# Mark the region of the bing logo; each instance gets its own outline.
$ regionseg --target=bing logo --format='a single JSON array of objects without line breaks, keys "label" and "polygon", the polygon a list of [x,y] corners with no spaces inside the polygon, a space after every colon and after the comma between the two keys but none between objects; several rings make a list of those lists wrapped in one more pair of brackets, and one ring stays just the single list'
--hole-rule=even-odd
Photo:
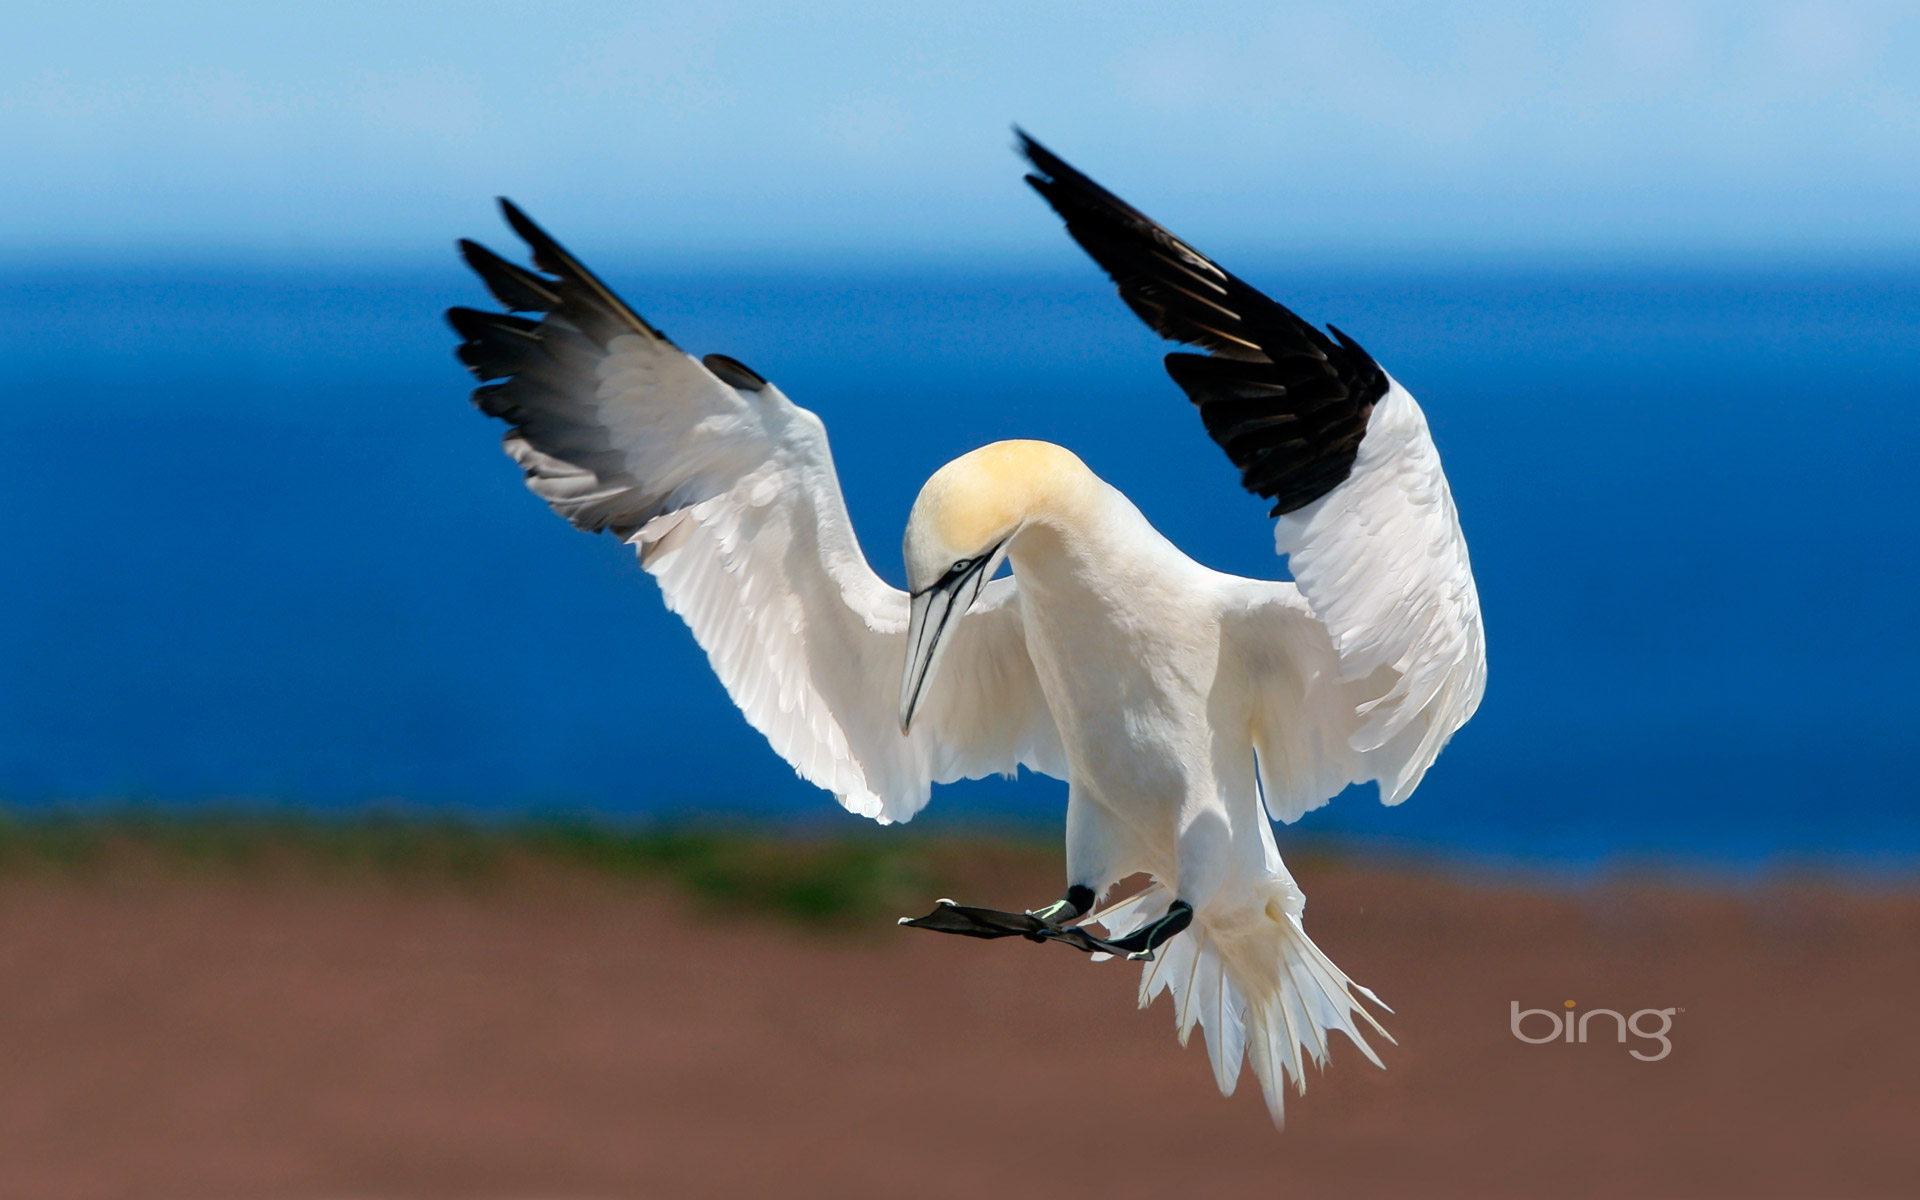
[{"label": "bing logo", "polygon": [[[1603,1018],[1601,1038],[1611,1029],[1618,1043],[1625,1043],[1630,1030],[1636,1037],[1659,1043],[1658,1053],[1644,1053],[1638,1048],[1628,1050],[1631,1056],[1642,1061],[1658,1061],[1668,1057],[1672,1048],[1669,1038],[1674,1013],[1684,1010],[1674,1008],[1637,1010],[1628,1017],[1615,1010],[1599,1008],[1576,1014],[1577,1001],[1564,1001],[1565,1012],[1539,1008],[1521,1010],[1518,1000],[1510,1002],[1510,1030],[1516,1039],[1531,1044],[1542,1044],[1550,1042],[1585,1043],[1589,1040],[1589,1025],[1596,1018]],[[1543,1031],[1531,1036],[1523,1027],[1530,1018],[1534,1019],[1532,1028]],[[1655,1029],[1642,1028],[1643,1019],[1650,1023],[1656,1019],[1659,1023]],[[1545,1027],[1540,1024],[1541,1017],[1548,1023]]]}]

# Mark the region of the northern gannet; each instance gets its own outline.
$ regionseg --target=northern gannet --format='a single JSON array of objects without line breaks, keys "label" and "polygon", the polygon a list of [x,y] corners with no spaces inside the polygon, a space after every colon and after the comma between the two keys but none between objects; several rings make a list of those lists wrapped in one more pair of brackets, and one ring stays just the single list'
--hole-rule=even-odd
[{"label": "northern gannet", "polygon": [[[748,720],[803,777],[879,823],[907,821],[928,801],[931,784],[1027,768],[1068,780],[1065,898],[1031,913],[941,905],[910,924],[980,937],[1020,936],[1144,960],[1140,1004],[1170,992],[1182,1043],[1201,1025],[1219,1088],[1230,1095],[1247,1060],[1277,1125],[1287,1079],[1304,1092],[1306,1060],[1323,1063],[1336,1029],[1379,1065],[1355,1017],[1387,1036],[1360,998],[1379,1003],[1320,952],[1302,929],[1303,896],[1281,860],[1270,821],[1293,822],[1352,783],[1376,781],[1384,804],[1403,802],[1482,697],[1486,663],[1478,598],[1452,497],[1420,406],[1360,346],[1332,327],[1323,335],[1020,133],[1029,179],[1142,318],[1164,336],[1211,352],[1168,354],[1165,364],[1253,492],[1274,501],[1277,552],[1288,557],[1293,583],[1237,578],[1194,563],[1067,448],[1038,441],[997,441],[942,466],[918,493],[903,538],[909,591],[893,589],[871,570],[854,536],[821,420],[736,359],[685,354],[507,200],[504,217],[531,248],[536,274],[464,240],[460,251],[508,313],[450,309],[462,360],[482,381],[473,402],[510,426],[503,443],[533,491],[582,531],[609,531],[632,545]],[[1112,884],[1143,872],[1147,888],[1093,913]]]}]

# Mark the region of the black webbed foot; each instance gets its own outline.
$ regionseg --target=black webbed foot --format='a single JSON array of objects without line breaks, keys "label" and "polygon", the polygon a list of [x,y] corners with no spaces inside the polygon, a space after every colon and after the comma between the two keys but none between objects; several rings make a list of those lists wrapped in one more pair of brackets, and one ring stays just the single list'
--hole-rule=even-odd
[{"label": "black webbed foot", "polygon": [[1163,917],[1126,938],[1111,941],[1094,936],[1085,929],[1060,923],[1080,917],[1091,908],[1095,897],[1091,889],[1075,886],[1062,901],[1036,912],[1016,913],[961,905],[943,898],[933,911],[921,918],[900,918],[899,925],[985,939],[1019,936],[1034,942],[1056,941],[1087,953],[1105,953],[1135,959],[1151,959],[1156,948],[1187,927],[1193,917],[1190,904],[1176,900]]},{"label": "black webbed foot", "polygon": [[1037,915],[961,905],[943,897],[928,915],[918,918],[900,918],[899,925],[971,937],[991,939],[1019,935],[1035,942],[1047,940],[1047,932],[1056,927]]}]

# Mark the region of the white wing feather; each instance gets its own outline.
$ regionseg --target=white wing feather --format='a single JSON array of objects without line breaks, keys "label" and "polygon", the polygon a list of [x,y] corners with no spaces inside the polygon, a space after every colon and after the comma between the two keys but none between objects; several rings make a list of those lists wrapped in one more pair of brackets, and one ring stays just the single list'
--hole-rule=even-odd
[{"label": "white wing feather", "polygon": [[1064,775],[1064,755],[1027,651],[1014,581],[993,582],[955,630],[941,670],[929,687],[910,736],[900,734],[895,703],[905,654],[909,599],[873,573],[854,537],[821,421],[732,360],[697,361],[675,347],[517,209],[503,204],[509,221],[532,246],[536,264],[557,278],[534,275],[474,245],[463,246],[469,262],[508,307],[545,313],[539,321],[457,308],[448,315],[465,338],[460,357],[483,379],[501,380],[475,392],[476,405],[511,424],[504,446],[525,471],[528,486],[581,529],[611,529],[635,545],[671,609],[683,617],[746,718],[805,779],[833,792],[848,809],[882,822],[905,821],[927,803],[932,783],[1029,768]]},{"label": "white wing feather", "polygon": [[890,697],[897,691],[905,654],[909,599],[874,575],[855,542],[821,423],[770,386],[746,394],[769,436],[763,458],[733,480],[715,480],[714,494],[652,520],[631,537],[669,607],[685,620],[743,715],[806,780],[833,792],[849,810],[885,823],[906,820],[924,806],[932,783],[1014,772],[1018,766],[1063,776],[1065,759],[1027,654],[1014,580],[994,581],[964,620],[909,736],[901,736]]},{"label": "white wing feather", "polygon": [[1253,594],[1237,626],[1236,643],[1259,669],[1260,687],[1254,734],[1263,790],[1273,818],[1290,822],[1325,803],[1348,784],[1378,780],[1382,803],[1398,804],[1412,793],[1451,735],[1472,716],[1485,689],[1486,663],[1481,615],[1469,557],[1447,482],[1421,408],[1396,381],[1374,408],[1350,477],[1323,497],[1277,520],[1276,549],[1287,556],[1297,585],[1266,585]]}]

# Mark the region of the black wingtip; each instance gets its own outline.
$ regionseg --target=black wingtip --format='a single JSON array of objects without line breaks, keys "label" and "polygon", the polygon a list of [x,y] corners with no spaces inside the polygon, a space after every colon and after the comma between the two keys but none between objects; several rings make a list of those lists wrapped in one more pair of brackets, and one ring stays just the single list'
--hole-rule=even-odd
[{"label": "black wingtip", "polygon": [[537,328],[538,322],[517,315],[470,308],[462,305],[446,309],[444,315],[449,325],[464,338],[471,340],[485,340],[503,330],[522,335],[532,334]]},{"label": "black wingtip", "polygon": [[490,265],[491,260],[498,257],[482,245],[469,239],[462,238],[457,240],[456,246],[462,261],[471,269],[484,276],[483,265]]},{"label": "black wingtip", "polygon": [[572,256],[549,234],[508,198],[501,196],[498,201],[503,217],[518,236],[532,249],[535,266],[555,274],[561,273],[572,260]]},{"label": "black wingtip", "polygon": [[502,215],[514,232],[535,249],[556,244],[551,237],[521,209],[508,198],[501,195],[497,200]]},{"label": "black wingtip", "polygon": [[1046,185],[1085,188],[1103,200],[1108,200],[1145,221],[1137,209],[1095,182],[1066,159],[1055,154],[1033,136],[1016,125],[1014,132],[1020,139],[1020,156],[1033,164],[1034,174],[1026,178],[1037,191],[1046,196]]},{"label": "black wingtip", "polygon": [[1358,354],[1369,363],[1377,365],[1372,355],[1368,352],[1356,341],[1329,321],[1325,326],[1342,347]]},{"label": "black wingtip", "polygon": [[576,276],[594,290],[600,292],[604,301],[648,332],[659,335],[621,301],[568,252],[562,245],[508,198],[498,196],[498,203],[503,216],[514,232],[528,244],[534,265],[539,269],[558,276]]},{"label": "black wingtip", "polygon": [[1023,176],[1024,181],[1037,192],[1046,197],[1047,173],[1038,156],[1053,157],[1041,144],[1016,123],[1011,127],[1015,138],[1014,151],[1034,169]]},{"label": "black wingtip", "polygon": [[463,260],[483,281],[496,300],[511,311],[552,311],[560,305],[561,298],[548,281],[505,260],[485,246],[467,239],[460,239],[459,248]]},{"label": "black wingtip", "polygon": [[484,318],[493,315],[464,306],[453,306],[445,310],[443,315],[448,325],[465,340],[475,340],[482,335]]},{"label": "black wingtip", "polygon": [[1178,352],[1165,357],[1167,371],[1199,409],[1208,432],[1241,472],[1243,487],[1275,501],[1274,515],[1292,512],[1325,494],[1349,477],[1372,407],[1385,390],[1384,375],[1364,350],[1330,325],[1333,339],[1235,276],[1063,160],[1016,126],[1016,148],[1033,168],[1026,181],[1064,219],[1068,233],[1114,281],[1124,302],[1160,335],[1211,351],[1210,356]]},{"label": "black wingtip", "polygon": [[1043,175],[1052,175],[1056,173],[1055,168],[1065,165],[1061,159],[1041,143],[1016,124],[1012,127],[1016,138],[1015,150]]},{"label": "black wingtip", "polygon": [[1062,158],[1044,146],[1033,135],[1016,125],[1014,129],[1014,148],[1033,168],[1035,175],[1029,175],[1026,180],[1038,188],[1044,182],[1050,182],[1063,176],[1072,177],[1080,174]]}]

